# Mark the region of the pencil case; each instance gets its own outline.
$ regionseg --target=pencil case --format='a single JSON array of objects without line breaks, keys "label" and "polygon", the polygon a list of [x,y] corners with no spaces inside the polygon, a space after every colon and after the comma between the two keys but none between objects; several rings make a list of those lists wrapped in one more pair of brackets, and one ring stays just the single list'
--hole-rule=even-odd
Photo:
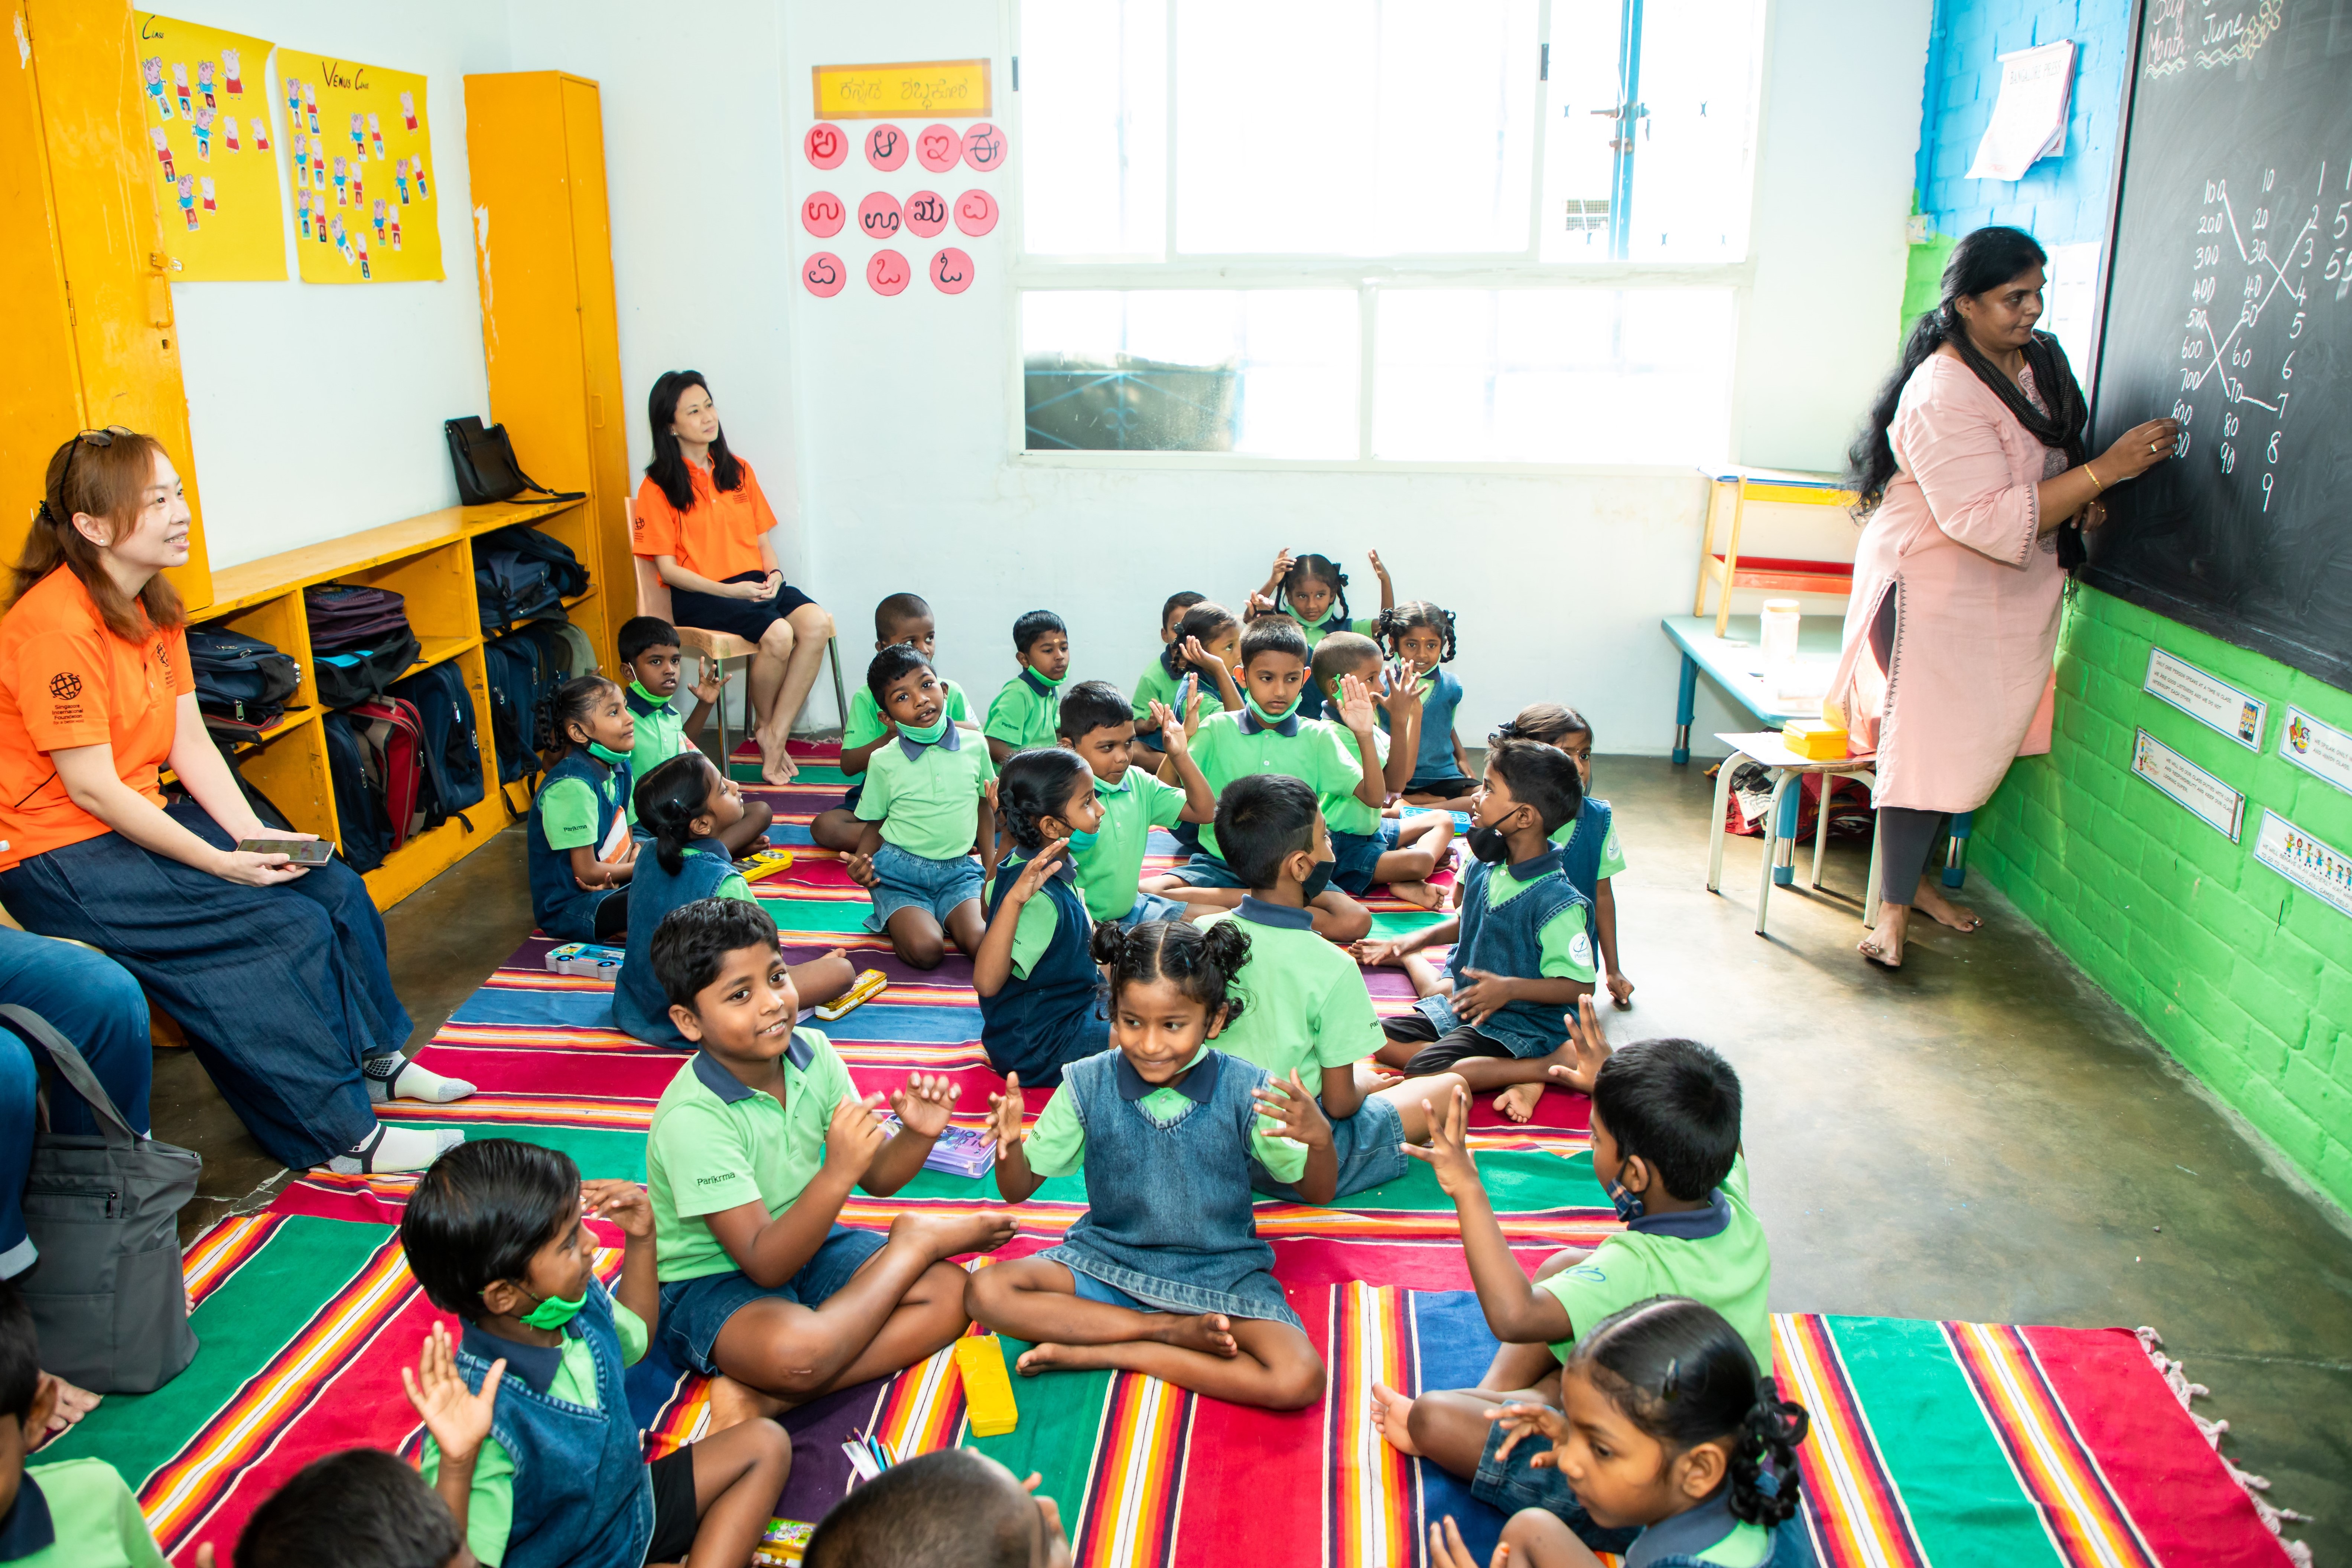
[{"label": "pencil case", "polygon": [[816,1007],[813,1011],[819,1021],[834,1022],[865,1002],[880,994],[887,985],[887,977],[879,969],[867,969],[859,973],[851,989],[840,998]]}]

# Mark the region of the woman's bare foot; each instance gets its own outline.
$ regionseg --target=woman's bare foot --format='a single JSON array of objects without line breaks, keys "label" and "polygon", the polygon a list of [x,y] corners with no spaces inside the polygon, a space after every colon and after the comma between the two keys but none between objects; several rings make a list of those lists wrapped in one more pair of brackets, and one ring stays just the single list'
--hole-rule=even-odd
[{"label": "woman's bare foot", "polygon": [[101,1402],[103,1396],[79,1388],[51,1374],[42,1373],[40,1377],[56,1387],[56,1396],[48,1424],[37,1446],[45,1446],[78,1423]]},{"label": "woman's bare foot", "polygon": [[1425,881],[1410,883],[1391,883],[1388,884],[1390,893],[1399,899],[1424,909],[1436,910],[1444,904],[1444,890]]},{"label": "woman's bare foot", "polygon": [[1889,969],[1900,968],[1903,959],[1906,931],[1909,911],[1908,906],[1881,903],[1876,928],[1865,932],[1856,949],[1869,961]]},{"label": "woman's bare foot", "polygon": [[723,1375],[711,1380],[708,1390],[709,1419],[703,1436],[707,1436],[759,1417],[774,1417],[792,1407],[786,1401],[755,1389]]},{"label": "woman's bare foot", "polygon": [[1923,878],[1915,894],[1912,906],[1944,925],[1965,933],[1978,930],[1984,923],[1975,911],[1948,900],[1931,880]]},{"label": "woman's bare foot", "polygon": [[1391,1448],[1408,1456],[1418,1455],[1419,1451],[1409,1435],[1409,1417],[1414,1401],[1391,1387],[1376,1382],[1372,1386],[1371,1416],[1381,1437]]},{"label": "woman's bare foot", "polygon": [[1496,1095],[1494,1104],[1496,1111],[1511,1121],[1523,1124],[1528,1121],[1539,1100],[1544,1086],[1540,1083],[1528,1082],[1511,1085]]},{"label": "woman's bare foot", "polygon": [[969,1215],[946,1215],[904,1210],[891,1220],[890,1234],[894,1239],[903,1237],[928,1246],[936,1259],[944,1260],[970,1253],[992,1251],[1013,1237],[1017,1228],[1009,1211],[992,1210]]}]

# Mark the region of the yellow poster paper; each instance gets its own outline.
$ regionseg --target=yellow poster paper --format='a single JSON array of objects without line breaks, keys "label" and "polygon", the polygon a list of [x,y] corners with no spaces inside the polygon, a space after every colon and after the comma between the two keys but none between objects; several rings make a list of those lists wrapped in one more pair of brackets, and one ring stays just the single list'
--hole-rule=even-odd
[{"label": "yellow poster paper", "polygon": [[979,59],[813,67],[814,113],[818,119],[834,120],[927,116],[937,119],[984,117],[991,112],[990,60]]},{"label": "yellow poster paper", "polygon": [[443,279],[438,221],[439,172],[430,143],[425,76],[282,48],[276,62],[278,108],[284,111],[289,166],[293,168],[300,277],[306,283],[351,284]]},{"label": "yellow poster paper", "polygon": [[142,166],[155,183],[173,281],[281,280],[286,277],[282,207],[268,105],[270,41],[151,14],[134,17],[147,141]]}]

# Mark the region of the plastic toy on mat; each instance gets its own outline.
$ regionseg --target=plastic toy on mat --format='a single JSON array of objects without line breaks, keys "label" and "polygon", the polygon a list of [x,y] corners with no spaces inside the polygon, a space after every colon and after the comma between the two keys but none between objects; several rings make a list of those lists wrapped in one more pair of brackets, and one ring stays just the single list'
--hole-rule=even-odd
[{"label": "plastic toy on mat", "polygon": [[760,851],[735,862],[738,869],[747,882],[755,883],[788,869],[793,862],[793,852],[772,848]]},{"label": "plastic toy on mat", "polygon": [[998,1336],[967,1336],[955,1342],[954,1355],[963,1380],[967,1411],[972,1433],[990,1437],[1012,1431],[1017,1427],[1018,1412]]},{"label": "plastic toy on mat", "polygon": [[803,1562],[807,1543],[814,1531],[814,1523],[772,1517],[751,1558],[752,1568],[789,1568]]},{"label": "plastic toy on mat", "polygon": [[625,956],[624,948],[584,943],[568,943],[552,947],[546,955],[545,967],[550,972],[614,981]]},{"label": "plastic toy on mat", "polygon": [[[992,1170],[995,1155],[995,1141],[987,1132],[972,1127],[950,1125],[939,1135],[924,1162],[924,1168],[969,1178],[983,1176]],[[878,1118],[890,1135],[895,1136],[903,1124],[894,1113],[885,1113]]]},{"label": "plastic toy on mat", "polygon": [[814,1010],[815,1018],[825,1022],[835,1021],[858,1006],[880,994],[887,985],[887,977],[879,969],[866,969],[858,974],[850,990],[835,999],[817,1006]]}]

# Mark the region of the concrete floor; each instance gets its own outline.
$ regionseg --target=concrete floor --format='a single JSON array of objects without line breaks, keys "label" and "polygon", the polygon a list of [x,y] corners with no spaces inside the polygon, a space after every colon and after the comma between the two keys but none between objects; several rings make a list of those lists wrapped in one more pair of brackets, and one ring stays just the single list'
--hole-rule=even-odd
[{"label": "concrete floor", "polygon": [[[1964,894],[1989,920],[1970,937],[1926,925],[1899,975],[1871,969],[1854,954],[1864,852],[1833,847],[1823,894],[1778,893],[1767,940],[1751,934],[1757,841],[1733,841],[1724,896],[1704,892],[1711,785],[1701,768],[1646,758],[1602,758],[1595,785],[1614,801],[1630,870],[1618,883],[1622,961],[1639,987],[1633,1011],[1612,1020],[1616,1040],[1687,1034],[1722,1049],[1743,1072],[1754,1198],[1774,1242],[1774,1309],[2069,1325],[2153,1325],[2210,1396],[2197,1409],[2232,1425],[2224,1452],[2273,1482],[2273,1501],[2315,1517],[2296,1531],[2325,1563],[2352,1562],[2352,1231],[2343,1213],[2313,1195],[1980,880]],[[529,928],[522,833],[517,827],[397,907],[389,917],[394,973],[424,1041]],[[225,1110],[192,1059],[161,1052],[154,1097],[157,1134],[205,1154],[205,1200],[187,1210],[187,1231],[264,1197],[279,1174]]]}]

